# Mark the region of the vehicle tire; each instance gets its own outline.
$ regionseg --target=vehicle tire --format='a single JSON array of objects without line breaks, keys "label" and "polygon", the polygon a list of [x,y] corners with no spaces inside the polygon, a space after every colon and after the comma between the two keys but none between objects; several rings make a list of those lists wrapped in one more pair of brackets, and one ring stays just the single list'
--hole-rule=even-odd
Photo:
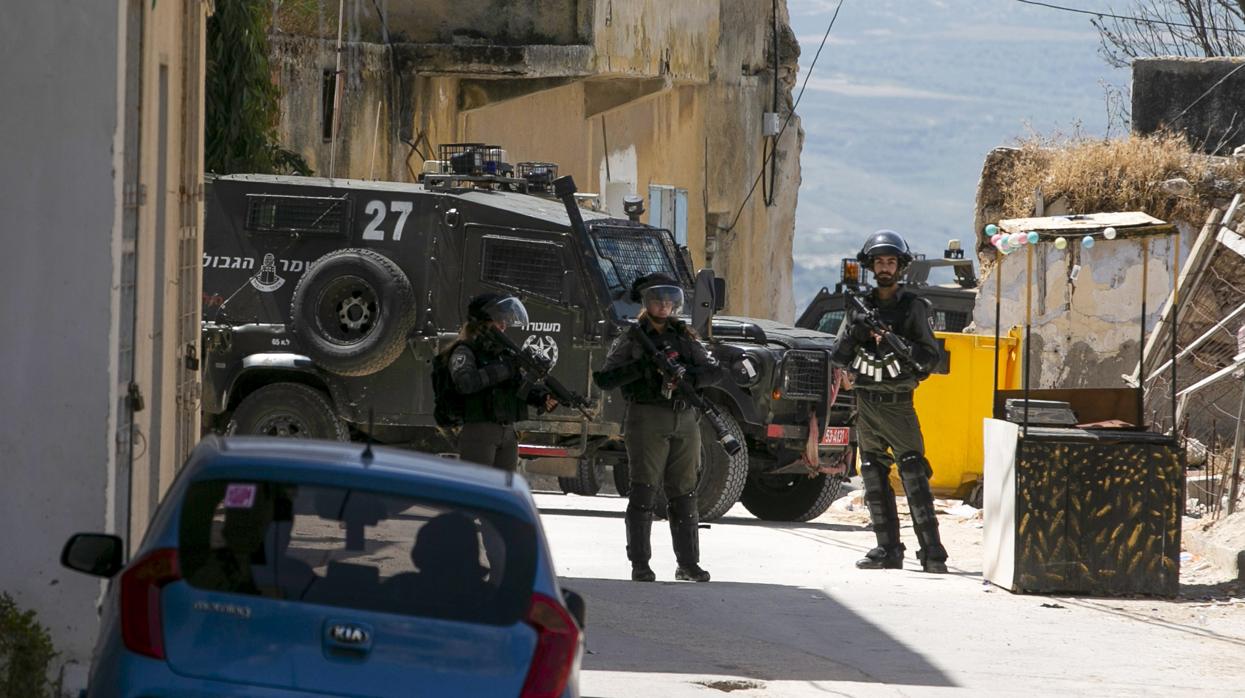
[{"label": "vehicle tire", "polygon": [[574,494],[582,496],[595,496],[600,492],[601,486],[598,468],[592,459],[579,459],[577,469],[577,475],[573,477],[558,477],[559,486],[564,494]]},{"label": "vehicle tire", "polygon": [[747,510],[759,519],[773,521],[803,522],[811,520],[823,514],[839,495],[843,482],[839,477],[823,474],[810,478],[804,474],[784,475],[757,475],[750,476],[742,494],[741,501]]},{"label": "vehicle tire", "polygon": [[614,485],[619,496],[625,498],[629,496],[630,492],[630,477],[628,465],[625,461],[617,461],[611,466]]},{"label": "vehicle tire", "polygon": [[[703,523],[719,519],[739,500],[748,477],[749,459],[746,447],[734,456],[728,455],[718,441],[716,434],[709,422],[702,417],[700,421],[701,437],[701,457],[696,489],[699,518]],[[721,413],[730,433],[742,444],[746,444],[745,435],[732,415],[723,408]],[[664,491],[659,487],[655,506],[656,518],[665,518],[668,504]]]},{"label": "vehicle tire", "polygon": [[349,441],[349,432],[344,422],[339,419],[327,397],[320,391],[302,384],[283,382],[266,385],[258,389],[243,399],[233,414],[227,430],[227,434],[246,435],[264,435],[297,438]]},{"label": "vehicle tire", "polygon": [[326,370],[345,376],[363,376],[378,372],[392,363],[405,348],[407,335],[415,323],[415,295],[410,281],[402,270],[389,258],[373,250],[352,248],[329,253],[314,262],[295,288],[291,303],[291,331],[311,359]]}]

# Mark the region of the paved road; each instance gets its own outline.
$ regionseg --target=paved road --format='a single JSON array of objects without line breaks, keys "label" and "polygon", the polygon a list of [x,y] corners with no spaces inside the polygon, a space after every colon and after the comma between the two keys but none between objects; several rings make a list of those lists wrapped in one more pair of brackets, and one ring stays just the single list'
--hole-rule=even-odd
[{"label": "paved road", "polygon": [[1099,599],[1013,595],[981,581],[980,522],[942,516],[953,574],[936,576],[919,573],[914,559],[904,571],[857,571],[851,564],[873,543],[861,512],[831,512],[807,524],[778,525],[759,522],[738,506],[702,533],[702,561],[715,580],[709,584],[673,583],[674,561],[665,524],[654,523],[655,584],[632,583],[625,557],[621,498],[538,494],[538,498],[563,584],[584,594],[587,602],[587,651],[581,689],[587,697],[678,696],[900,696],[982,695],[1245,696],[1245,603],[1239,598],[1218,601],[1201,597],[1225,591],[1223,587],[1187,587],[1185,600]]}]

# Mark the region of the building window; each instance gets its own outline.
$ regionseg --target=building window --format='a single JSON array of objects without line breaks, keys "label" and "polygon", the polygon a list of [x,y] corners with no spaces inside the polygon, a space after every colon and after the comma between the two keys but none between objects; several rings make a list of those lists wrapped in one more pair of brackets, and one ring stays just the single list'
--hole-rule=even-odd
[{"label": "building window", "polygon": [[334,106],[336,87],[336,75],[334,71],[326,68],[323,72],[322,85],[322,138],[324,142],[330,142],[333,136]]}]

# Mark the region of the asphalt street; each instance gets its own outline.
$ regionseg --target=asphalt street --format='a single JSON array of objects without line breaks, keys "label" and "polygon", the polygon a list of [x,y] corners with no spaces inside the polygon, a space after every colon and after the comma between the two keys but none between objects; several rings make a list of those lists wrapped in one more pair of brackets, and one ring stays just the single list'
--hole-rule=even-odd
[{"label": "asphalt street", "polygon": [[910,558],[904,571],[860,571],[852,564],[874,543],[863,512],[835,510],[805,524],[762,523],[739,506],[701,532],[702,565],[714,575],[711,583],[673,582],[674,559],[665,522],[655,522],[653,544],[657,583],[631,583],[624,549],[623,500],[612,496],[585,497],[537,494],[562,584],[583,594],[587,604],[587,649],[580,688],[586,697],[674,696],[939,696],[948,695],[1241,696],[1245,689],[1245,602],[1226,587],[1191,578],[1179,599],[1113,599],[1015,595],[982,581],[980,520],[940,515],[952,574],[930,576],[919,571],[908,519],[903,525]]}]

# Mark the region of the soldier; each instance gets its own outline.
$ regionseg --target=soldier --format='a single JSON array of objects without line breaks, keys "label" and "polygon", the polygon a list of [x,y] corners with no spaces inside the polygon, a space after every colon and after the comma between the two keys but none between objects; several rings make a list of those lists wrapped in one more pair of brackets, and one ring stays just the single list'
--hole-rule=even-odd
[{"label": "soldier", "polygon": [[516,297],[495,293],[485,293],[472,298],[468,306],[468,319],[460,331],[459,339],[451,349],[449,368],[455,388],[463,395],[464,407],[463,424],[459,437],[460,459],[514,472],[518,464],[518,443],[514,423],[526,419],[529,406],[536,406],[541,414],[552,410],[559,404],[545,388],[525,380],[515,360],[490,336],[489,327],[501,333],[509,326],[527,326],[528,316],[524,306]]},{"label": "soldier", "polygon": [[[917,554],[925,572],[945,574],[947,553],[941,542],[929,482],[932,471],[924,455],[924,441],[913,405],[913,390],[940,358],[929,315],[929,302],[897,283],[898,277],[913,258],[903,237],[892,230],[879,230],[868,238],[856,258],[875,275],[877,286],[866,299],[880,317],[910,348],[913,361],[920,368],[902,367],[894,374],[880,369],[861,373],[855,377],[858,435],[862,459],[860,469],[877,545],[855,564],[862,569],[902,569],[905,546],[901,543],[895,495],[889,480],[890,467],[896,458],[911,512],[915,534],[921,547]],[[840,339],[833,361],[843,366],[866,364],[877,367],[888,362],[881,336],[862,322],[853,308],[840,331]]]},{"label": "soldier", "polygon": [[[700,454],[699,412],[677,396],[676,383],[667,380],[657,368],[656,360],[666,361],[675,375],[674,381],[688,381],[696,389],[719,382],[726,373],[698,340],[694,332],[677,317],[683,302],[683,289],[676,280],[659,273],[636,278],[631,291],[631,301],[643,304],[637,323],[612,344],[602,370],[594,373],[595,382],[603,389],[620,388],[629,406],[623,428],[631,481],[629,501],[625,516],[628,557],[632,564],[632,580],[653,582],[656,577],[649,565],[651,554],[650,537],[657,487],[663,487],[669,503],[668,516],[677,564],[675,579],[707,583],[711,575],[699,566],[698,511],[695,491]],[[660,359],[644,351],[633,333],[646,332],[664,358]]]}]

